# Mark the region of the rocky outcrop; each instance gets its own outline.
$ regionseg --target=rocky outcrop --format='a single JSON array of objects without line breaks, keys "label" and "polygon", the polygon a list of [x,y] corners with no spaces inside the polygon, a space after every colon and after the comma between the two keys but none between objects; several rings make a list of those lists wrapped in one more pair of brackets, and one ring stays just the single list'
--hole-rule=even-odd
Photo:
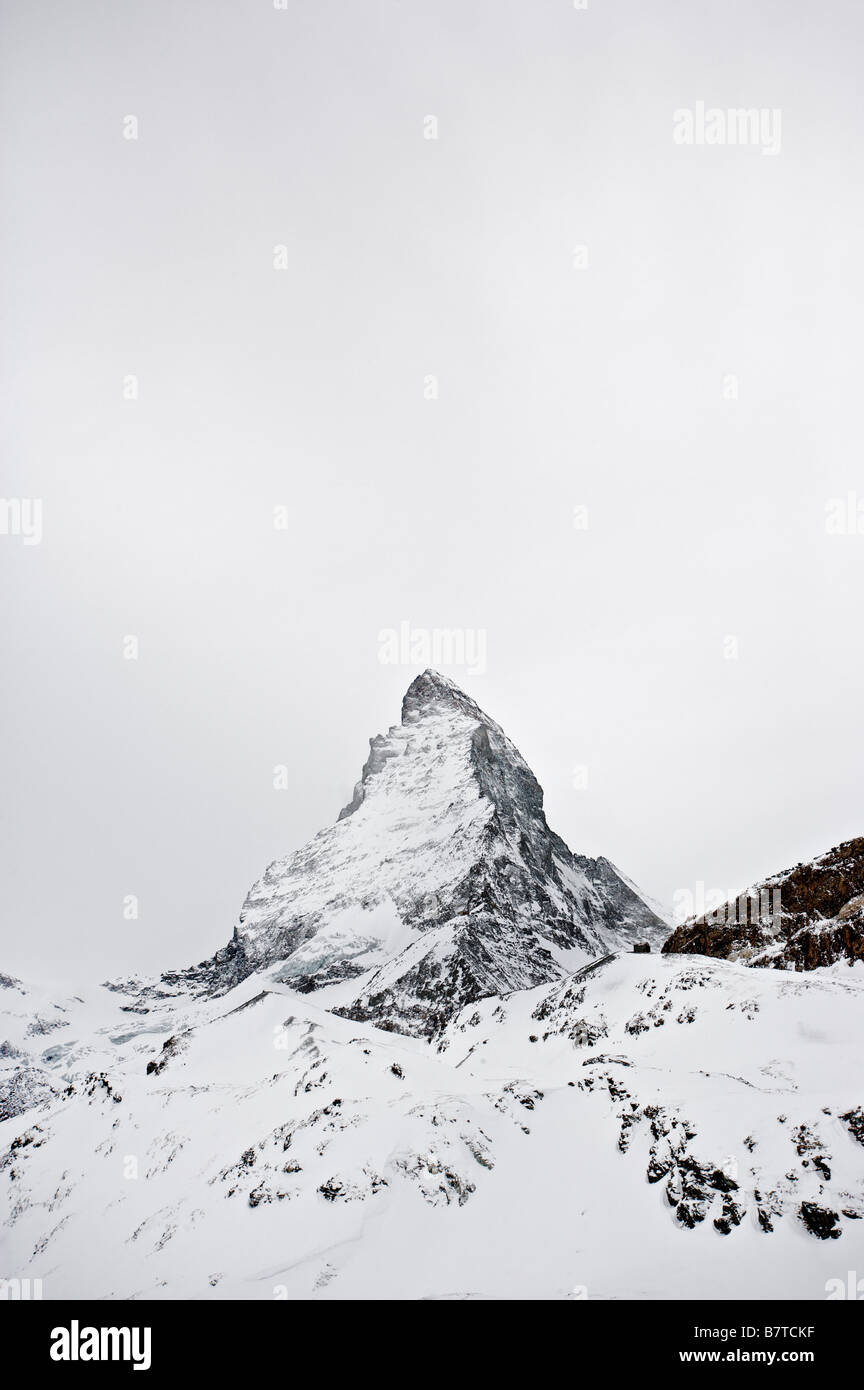
[{"label": "rocky outcrop", "polygon": [[43,1070],[29,1063],[25,1064],[0,1074],[0,1122],[26,1112],[31,1109],[52,1099],[59,1093],[50,1076]]},{"label": "rocky outcrop", "polygon": [[741,961],[749,965],[803,971],[844,961],[864,960],[864,837],[845,842],[816,859],[772,877],[714,911],[688,920],[676,929],[662,947],[665,954],[690,953]]}]

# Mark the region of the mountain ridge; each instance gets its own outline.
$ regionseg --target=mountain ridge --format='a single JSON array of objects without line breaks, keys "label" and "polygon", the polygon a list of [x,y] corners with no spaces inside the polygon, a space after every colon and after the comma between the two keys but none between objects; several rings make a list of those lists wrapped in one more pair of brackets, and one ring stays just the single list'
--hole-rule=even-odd
[{"label": "mountain ridge", "polygon": [[709,912],[693,916],[677,926],[663,946],[665,954],[694,954],[740,961],[752,967],[808,971],[840,961],[864,960],[864,836],[843,842],[810,860],[768,877]]}]

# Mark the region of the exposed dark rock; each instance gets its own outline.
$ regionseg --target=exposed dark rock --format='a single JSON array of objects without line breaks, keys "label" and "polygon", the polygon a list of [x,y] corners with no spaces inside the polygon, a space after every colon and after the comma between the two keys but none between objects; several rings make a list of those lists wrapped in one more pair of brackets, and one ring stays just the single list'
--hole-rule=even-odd
[{"label": "exposed dark rock", "polygon": [[864,1108],[860,1106],[843,1114],[839,1117],[847,1124],[849,1131],[860,1144],[864,1145]]},{"label": "exposed dark rock", "polygon": [[0,1121],[22,1114],[33,1107],[45,1103],[58,1094],[58,1090],[51,1077],[44,1071],[29,1064],[25,1064],[10,1072],[6,1072],[0,1075]]},{"label": "exposed dark rock", "polygon": [[839,1214],[812,1202],[802,1202],[799,1208],[799,1217],[810,1232],[820,1239],[834,1239],[839,1238],[842,1232],[837,1228],[839,1220]]},{"label": "exposed dark rock", "polygon": [[724,1201],[721,1216],[715,1219],[713,1224],[720,1233],[726,1235],[730,1234],[733,1228],[740,1225],[745,1211],[728,1195]]},{"label": "exposed dark rock", "polygon": [[159,1058],[149,1061],[145,1070],[148,1075],[152,1074],[159,1075],[167,1065],[169,1061],[183,1051],[188,1044],[188,1034],[183,1033],[169,1037],[163,1044]]},{"label": "exposed dark rock", "polygon": [[114,1103],[118,1104],[122,1102],[123,1097],[116,1089],[104,1072],[99,1074],[91,1073],[84,1083],[84,1094],[91,1098],[95,1097],[100,1092]]},{"label": "exposed dark rock", "polygon": [[745,961],[748,965],[805,971],[846,959],[850,964],[864,958],[864,838],[860,837],[841,844],[815,860],[769,879],[751,889],[749,897],[731,901],[716,910],[685,922],[672,933],[662,948],[664,953],[690,953]]}]

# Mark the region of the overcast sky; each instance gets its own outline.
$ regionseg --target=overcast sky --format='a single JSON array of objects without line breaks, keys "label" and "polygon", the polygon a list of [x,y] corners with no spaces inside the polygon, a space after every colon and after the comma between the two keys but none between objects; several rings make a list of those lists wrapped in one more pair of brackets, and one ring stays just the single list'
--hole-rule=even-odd
[{"label": "overcast sky", "polygon": [[[304,843],[348,801],[372,735],[398,720],[401,695],[419,666],[381,664],[378,633],[391,627],[462,629],[487,643],[484,672],[444,667],[511,735],[545,787],[548,820],[577,852],[607,855],[661,903],[698,884],[732,890],[864,831],[861,695],[864,527],[825,526],[831,499],[864,498],[861,434],[862,12],[859,0],[654,0],[384,0],[51,0],[2,2],[2,497],[41,500],[41,540],[11,513],[2,536],[3,915],[0,971],[52,979],[158,970],[199,960],[227,941],[246,890],[270,860]],[[675,111],[758,109],[770,124],[750,143],[675,143]]]}]

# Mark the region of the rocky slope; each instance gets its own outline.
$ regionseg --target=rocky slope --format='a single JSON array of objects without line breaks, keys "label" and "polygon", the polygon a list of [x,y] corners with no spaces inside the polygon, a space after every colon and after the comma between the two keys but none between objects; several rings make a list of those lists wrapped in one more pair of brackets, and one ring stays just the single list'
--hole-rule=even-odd
[{"label": "rocky slope", "polygon": [[34,1106],[49,1100],[60,1093],[55,1077],[44,1059],[56,1058],[63,1049],[57,1037],[68,1025],[67,1009],[50,1001],[40,1010],[36,997],[16,978],[0,973],[0,1010],[6,1019],[15,1020],[15,1026],[6,1030],[9,1036],[0,1037],[0,1122],[25,1113]]},{"label": "rocky slope", "polygon": [[562,976],[584,962],[644,938],[659,947],[669,928],[609,860],[575,855],[545,822],[542,788],[503,730],[451,681],[429,670],[413,681],[403,700],[401,723],[370,741],[370,753],[352,798],[335,823],[300,850],[270,865],[248,894],[230,944],[198,968],[164,976],[163,987],[212,995],[227,991],[254,971],[269,968],[275,978],[299,991],[329,991],[325,1002],[345,1016],[409,1034],[436,1034],[465,1003],[490,994],[531,987]]},{"label": "rocky slope", "polygon": [[753,966],[804,971],[842,961],[853,962],[864,959],[864,838],[857,838],[841,844],[815,860],[773,876],[711,912],[688,920],[675,930],[662,948],[667,953],[687,953],[739,961]]}]

